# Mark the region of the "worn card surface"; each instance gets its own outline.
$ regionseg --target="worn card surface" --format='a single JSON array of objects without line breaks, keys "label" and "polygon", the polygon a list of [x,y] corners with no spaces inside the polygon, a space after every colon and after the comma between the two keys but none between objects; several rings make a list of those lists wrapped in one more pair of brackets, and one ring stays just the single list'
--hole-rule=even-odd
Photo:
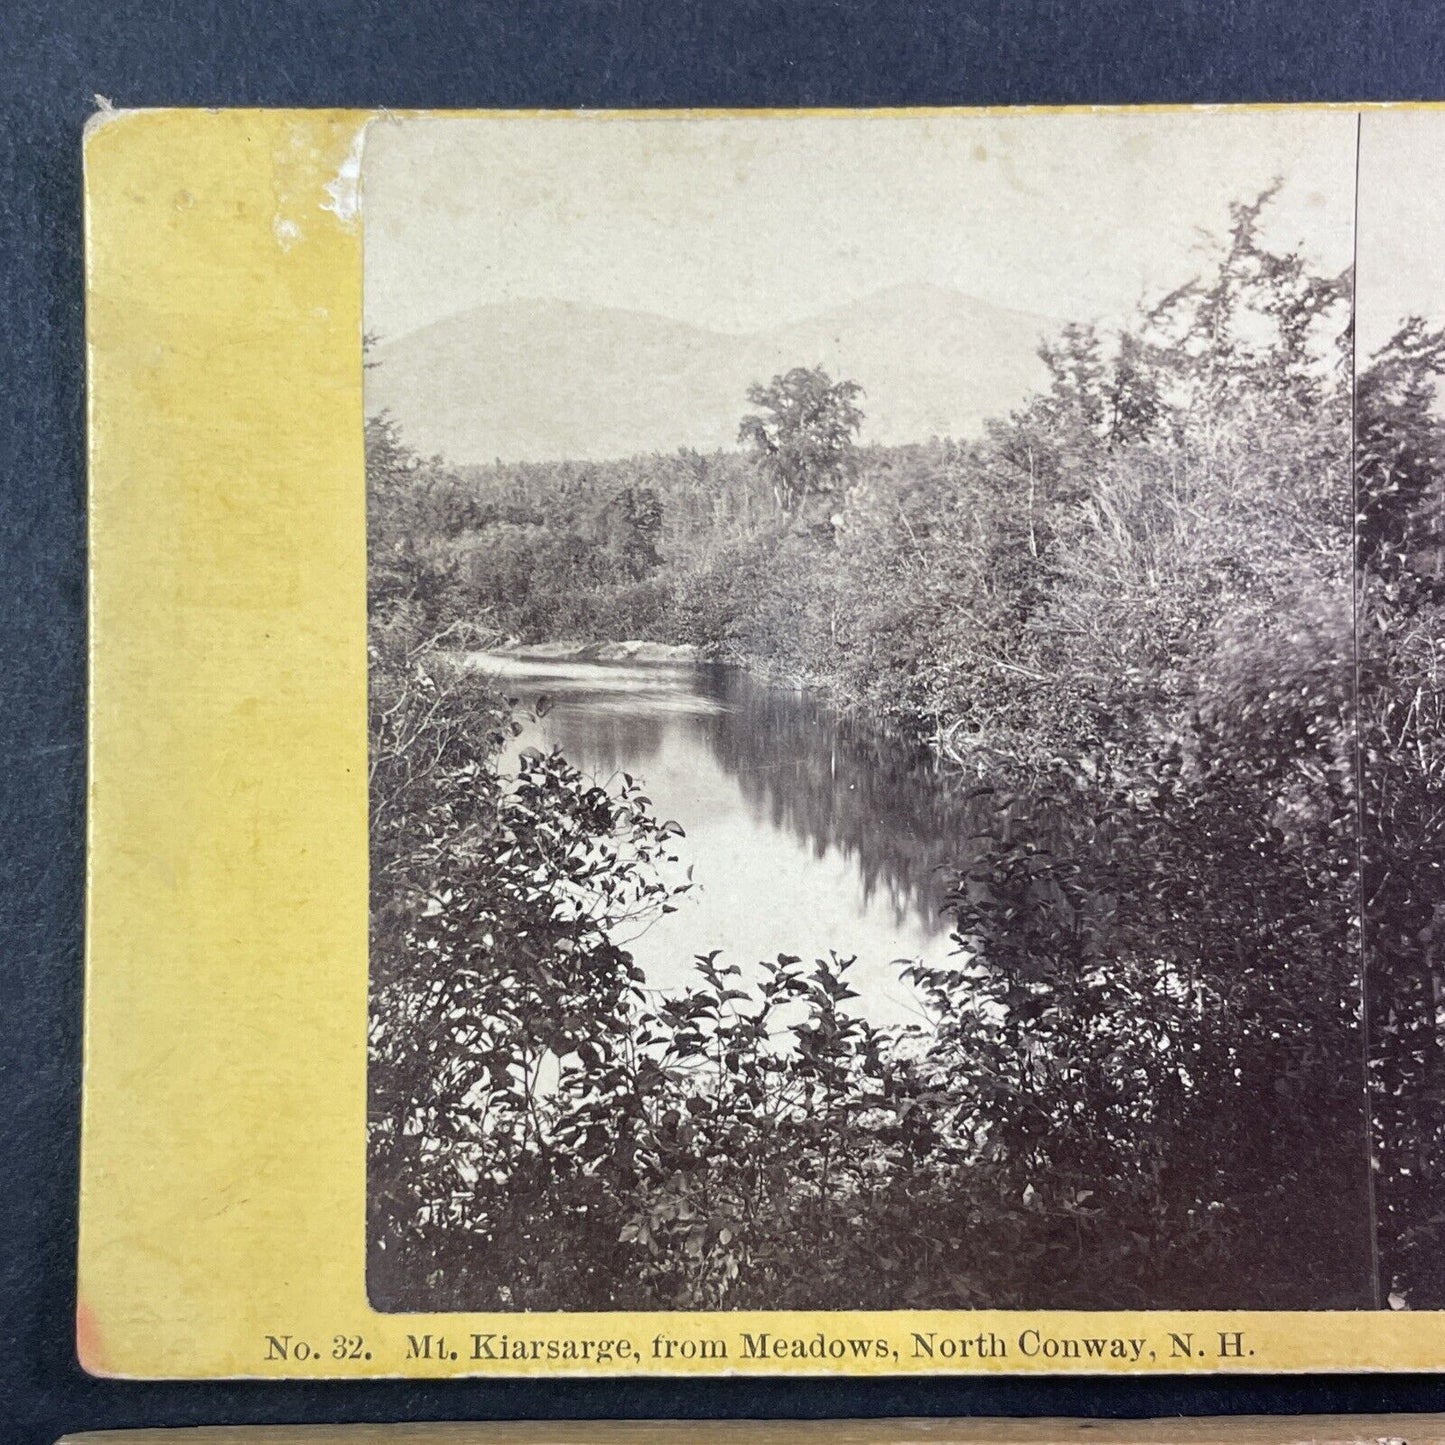
[{"label": "worn card surface", "polygon": [[1199,110],[404,114],[156,111],[100,115],[86,137],[92,592],[90,883],[78,1350],[88,1370],[140,1377],[1428,1369],[1445,1365],[1444,741],[1445,423],[1445,111],[1280,107]]}]

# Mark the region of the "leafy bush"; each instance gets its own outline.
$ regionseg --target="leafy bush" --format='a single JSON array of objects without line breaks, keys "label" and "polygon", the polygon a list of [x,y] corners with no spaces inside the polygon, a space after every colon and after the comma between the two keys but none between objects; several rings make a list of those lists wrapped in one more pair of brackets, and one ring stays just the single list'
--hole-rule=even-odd
[{"label": "leafy bush", "polygon": [[1445,532],[1445,434],[1437,403],[1438,380],[1445,371],[1445,336],[1411,320],[1363,371],[1358,386],[1357,472],[1360,500],[1358,545],[1363,897],[1371,1041],[1371,1074],[1382,1274],[1395,1302],[1422,1309],[1445,1307],[1445,992],[1445,652]]}]

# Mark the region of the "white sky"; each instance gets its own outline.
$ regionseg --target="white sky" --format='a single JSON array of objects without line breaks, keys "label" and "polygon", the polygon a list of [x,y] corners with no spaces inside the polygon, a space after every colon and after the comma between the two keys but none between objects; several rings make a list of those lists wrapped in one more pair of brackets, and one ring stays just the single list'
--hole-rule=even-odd
[{"label": "white sky", "polygon": [[1363,118],[1360,140],[1360,214],[1356,301],[1361,358],[1388,340],[1404,317],[1415,313],[1437,325],[1445,320],[1445,111],[1368,112]]},{"label": "white sky", "polygon": [[1230,200],[1252,197],[1277,174],[1286,179],[1266,230],[1273,243],[1301,243],[1322,266],[1342,270],[1351,255],[1355,116],[1350,112],[1258,111],[1035,115],[631,117],[551,116],[382,120],[369,131],[363,167],[367,326],[386,338],[489,301],[549,297],[658,313],[720,330],[747,331],[802,317],[894,285],[925,282],[1061,320],[1120,317],[1142,297],[1176,285],[1197,270],[1199,230],[1223,231]]}]

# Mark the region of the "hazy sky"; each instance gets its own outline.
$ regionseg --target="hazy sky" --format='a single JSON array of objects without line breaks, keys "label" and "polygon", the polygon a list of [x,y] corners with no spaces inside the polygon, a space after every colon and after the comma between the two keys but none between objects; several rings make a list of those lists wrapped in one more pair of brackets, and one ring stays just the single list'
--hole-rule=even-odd
[{"label": "hazy sky", "polygon": [[1361,354],[1367,354],[1389,339],[1403,317],[1416,313],[1437,324],[1445,320],[1445,111],[1391,111],[1365,114],[1361,134],[1359,251],[1356,300]]},{"label": "hazy sky", "polygon": [[1119,317],[1140,299],[1186,280],[1197,269],[1200,231],[1222,232],[1230,200],[1253,196],[1277,174],[1286,180],[1266,230],[1275,243],[1300,243],[1327,268],[1347,266],[1351,252],[1355,116],[1351,113],[1263,111],[1132,114],[730,117],[547,116],[378,121],[369,131],[363,165],[367,326],[386,338],[488,301],[548,297],[654,312],[722,330],[756,330],[899,284],[930,283],[1061,320]]}]

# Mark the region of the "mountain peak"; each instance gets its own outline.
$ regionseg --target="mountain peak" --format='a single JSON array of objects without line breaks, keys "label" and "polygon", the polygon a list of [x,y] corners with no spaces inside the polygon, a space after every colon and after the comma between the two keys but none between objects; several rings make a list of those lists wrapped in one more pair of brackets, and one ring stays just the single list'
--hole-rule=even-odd
[{"label": "mountain peak", "polygon": [[503,460],[601,459],[686,446],[706,450],[733,447],[749,384],[794,366],[824,364],[832,374],[859,381],[868,396],[863,440],[894,443],[976,433],[985,418],[1009,410],[1043,379],[1036,346],[1049,323],[928,282],[907,282],[839,305],[823,313],[745,335],[725,334],[664,316],[552,297],[508,298],[476,307],[380,344],[367,375],[367,412],[390,411],[413,447],[461,463]]}]

